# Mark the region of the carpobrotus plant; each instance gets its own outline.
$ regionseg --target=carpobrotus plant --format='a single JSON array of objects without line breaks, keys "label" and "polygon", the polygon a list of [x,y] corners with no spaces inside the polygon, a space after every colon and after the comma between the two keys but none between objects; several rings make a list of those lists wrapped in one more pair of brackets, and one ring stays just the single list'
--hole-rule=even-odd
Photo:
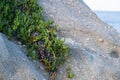
[{"label": "carpobrotus plant", "polygon": [[7,35],[9,38],[14,37],[18,39],[20,41],[27,46],[28,54],[32,59],[39,58],[41,62],[45,65],[45,68],[49,71],[54,71],[62,64],[63,64],[68,54],[67,55],[68,48],[67,50],[67,46],[64,45],[64,41],[58,38],[56,38],[55,31],[56,31],[56,27],[51,25],[54,22],[50,21],[45,21],[42,16],[42,13],[43,11],[41,7],[37,5],[36,0],[0,0],[0,31]]}]

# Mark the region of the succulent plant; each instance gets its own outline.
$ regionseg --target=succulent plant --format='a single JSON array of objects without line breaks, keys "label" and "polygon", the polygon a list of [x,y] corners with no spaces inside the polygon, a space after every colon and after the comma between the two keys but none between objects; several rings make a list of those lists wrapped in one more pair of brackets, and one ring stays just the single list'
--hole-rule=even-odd
[{"label": "succulent plant", "polygon": [[68,52],[67,54],[68,49],[66,45],[64,45],[64,41],[58,38],[56,38],[55,34],[56,30],[56,26],[53,26],[52,23],[54,22],[50,21],[45,21],[43,17],[42,18],[43,11],[41,7],[37,5],[36,0],[0,0],[0,31],[6,34],[9,38],[14,37],[15,37],[20,41],[27,46],[28,54],[32,59],[39,58],[41,62],[45,65],[45,68],[49,71],[55,71],[60,65],[64,63],[66,58],[68,54]]}]

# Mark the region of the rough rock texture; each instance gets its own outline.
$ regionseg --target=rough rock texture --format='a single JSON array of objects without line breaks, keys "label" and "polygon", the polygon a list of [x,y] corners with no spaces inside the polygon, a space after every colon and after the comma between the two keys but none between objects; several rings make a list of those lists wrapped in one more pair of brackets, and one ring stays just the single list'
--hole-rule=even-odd
[{"label": "rough rock texture", "polygon": [[69,64],[72,67],[71,68],[75,75],[73,79],[74,80],[120,80],[120,34],[117,33],[117,31],[108,25],[104,23],[100,20],[98,18],[84,3],[82,0],[38,0],[38,4],[43,7],[44,11],[44,15],[43,15],[46,19],[52,19],[59,28],[58,31],[59,36],[66,39],[65,43],[69,46],[69,49],[70,59],[69,63],[67,62],[63,67],[62,65],[58,71],[58,72],[56,80],[69,80],[69,78],[67,78],[67,74],[66,70]]},{"label": "rough rock texture", "polygon": [[4,35],[0,33],[0,80],[45,80],[43,76],[37,71],[32,63],[33,62],[30,62],[20,47],[7,39]]}]

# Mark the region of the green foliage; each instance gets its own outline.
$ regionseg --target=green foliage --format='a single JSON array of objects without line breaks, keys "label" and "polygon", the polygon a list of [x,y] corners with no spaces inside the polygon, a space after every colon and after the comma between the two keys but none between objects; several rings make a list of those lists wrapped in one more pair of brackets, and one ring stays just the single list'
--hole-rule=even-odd
[{"label": "green foliage", "polygon": [[71,72],[68,74],[68,78],[73,78],[74,77],[74,73]]},{"label": "green foliage", "polygon": [[67,69],[68,77],[69,78],[71,78],[71,80],[74,76],[74,74],[71,69],[70,64]]},{"label": "green foliage", "polygon": [[52,26],[53,21],[47,21],[47,22],[43,19],[42,14],[43,11],[42,8],[37,5],[36,0],[0,0],[0,31],[6,34],[10,39],[12,36],[17,38],[19,40],[24,44],[27,46],[28,51],[28,55],[31,56],[32,59],[35,59],[36,57],[40,59],[40,61],[42,61],[45,66],[47,70],[52,71],[53,71],[62,64],[63,64],[68,54],[67,53],[67,48],[64,44],[64,43],[65,42],[60,39],[55,37],[56,26]]}]

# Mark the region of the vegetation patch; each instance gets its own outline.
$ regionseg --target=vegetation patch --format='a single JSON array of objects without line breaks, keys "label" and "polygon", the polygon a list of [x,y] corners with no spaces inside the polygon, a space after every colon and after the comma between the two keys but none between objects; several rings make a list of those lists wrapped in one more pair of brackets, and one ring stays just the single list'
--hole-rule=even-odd
[{"label": "vegetation patch", "polygon": [[70,64],[67,69],[68,78],[72,79],[74,76],[74,74],[71,69]]},{"label": "vegetation patch", "polygon": [[[8,38],[14,37],[20,41],[27,46],[28,51],[28,55],[33,59],[39,58],[41,62],[45,65],[45,68],[49,71],[54,71],[62,64],[63,64],[68,54],[68,49],[66,45],[64,45],[64,41],[59,38],[57,38],[55,34],[56,30],[56,27],[51,25],[54,22],[50,21],[45,21],[42,16],[42,13],[43,11],[41,7],[37,5],[36,0],[0,0],[0,32],[2,32],[8,36]],[[72,76],[71,74],[70,77]]]}]

